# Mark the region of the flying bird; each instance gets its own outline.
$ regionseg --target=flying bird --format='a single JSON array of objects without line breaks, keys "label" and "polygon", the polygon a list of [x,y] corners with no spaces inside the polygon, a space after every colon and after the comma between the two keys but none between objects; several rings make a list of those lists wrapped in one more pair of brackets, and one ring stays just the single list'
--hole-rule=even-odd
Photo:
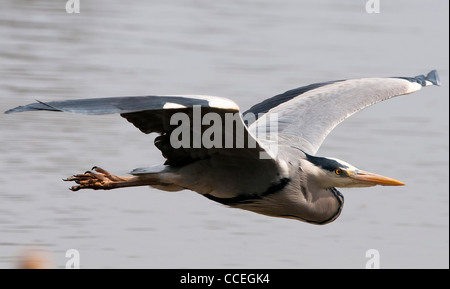
[{"label": "flying bird", "polygon": [[381,186],[399,186],[405,184],[397,180],[365,171],[336,158],[316,156],[319,147],[333,128],[348,117],[368,106],[393,97],[413,93],[425,86],[440,85],[438,73],[434,70],[425,75],[409,77],[367,78],[321,82],[290,90],[260,102],[241,114],[238,105],[230,99],[218,97],[193,95],[114,97],[45,102],[41,101],[9,110],[4,113],[43,110],[93,115],[120,114],[145,134],[157,133],[154,143],[166,160],[162,165],[133,169],[128,177],[117,176],[97,166],[84,173],[74,175],[64,180],[77,183],[69,189],[76,191],[83,189],[105,190],[135,186],[149,186],[168,191],[190,190],[195,191],[209,199],[227,206],[251,211],[269,216],[294,219],[314,224],[327,224],[337,219],[343,209],[344,197],[336,188]]}]

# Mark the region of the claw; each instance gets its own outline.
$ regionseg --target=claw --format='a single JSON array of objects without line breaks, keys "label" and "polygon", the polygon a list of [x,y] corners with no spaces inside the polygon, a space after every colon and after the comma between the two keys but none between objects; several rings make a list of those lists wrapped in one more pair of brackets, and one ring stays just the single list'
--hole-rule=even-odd
[{"label": "claw", "polygon": [[118,183],[119,184],[127,182],[129,178],[116,176],[101,168],[96,166],[94,166],[91,171],[87,171],[83,174],[77,174],[62,180],[65,181],[74,181],[79,186],[73,186],[69,189],[72,191],[77,191],[81,189],[89,189],[100,190],[98,189],[108,190],[112,188],[118,187]]},{"label": "claw", "polygon": [[99,167],[95,166],[91,169],[94,170],[96,172],[101,173],[101,174],[110,176],[111,174],[107,171]]}]

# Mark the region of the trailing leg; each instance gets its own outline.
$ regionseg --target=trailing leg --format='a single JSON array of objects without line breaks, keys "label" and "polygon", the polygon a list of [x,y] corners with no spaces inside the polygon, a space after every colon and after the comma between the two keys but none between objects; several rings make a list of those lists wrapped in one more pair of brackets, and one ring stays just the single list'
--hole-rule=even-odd
[{"label": "trailing leg", "polygon": [[71,176],[63,181],[73,181],[79,185],[71,186],[70,190],[75,191],[82,189],[107,190],[125,187],[138,186],[151,185],[148,179],[139,176],[127,177],[121,177],[114,175],[103,169],[99,167],[93,167],[91,171],[88,171],[83,174],[79,174]]}]

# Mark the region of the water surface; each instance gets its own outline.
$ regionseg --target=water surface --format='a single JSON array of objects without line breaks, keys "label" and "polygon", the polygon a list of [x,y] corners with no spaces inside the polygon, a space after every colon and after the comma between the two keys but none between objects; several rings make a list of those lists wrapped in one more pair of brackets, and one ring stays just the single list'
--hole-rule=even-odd
[{"label": "water surface", "polygon": [[153,136],[144,135],[117,115],[91,117],[57,113],[28,113],[0,116],[0,268],[15,268],[17,256],[26,248],[33,247],[49,252],[54,267],[65,268],[65,251],[73,248],[79,250],[81,268],[365,268],[366,251],[373,248],[379,250],[381,268],[449,268],[449,251],[448,74],[448,1],[381,1],[381,14],[367,14],[364,1],[205,1],[81,1],[81,14],[66,14],[64,1],[3,0],[0,6],[0,111],[39,100],[45,101],[97,97],[159,94],[203,94],[230,97],[245,110],[255,103],[289,89],[315,82],[339,79],[376,76],[414,76],[437,68],[444,84],[373,106],[348,119],[330,134],[318,154],[340,158],[361,168],[402,180],[408,186],[343,189],[345,207],[339,219],[327,226],[315,226],[291,220],[271,218],[222,206],[189,191],[170,193],[144,187],[109,191],[83,191],[72,193],[61,179],[98,165],[120,175],[134,168],[163,162],[163,158],[153,144]]}]

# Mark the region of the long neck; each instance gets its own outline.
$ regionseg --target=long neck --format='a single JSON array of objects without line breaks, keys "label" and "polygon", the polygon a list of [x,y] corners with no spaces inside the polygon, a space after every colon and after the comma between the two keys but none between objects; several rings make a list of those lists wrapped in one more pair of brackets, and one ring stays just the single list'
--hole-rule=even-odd
[{"label": "long neck", "polygon": [[[326,197],[313,198],[312,202],[310,202],[310,206],[313,216],[317,216],[316,221],[313,223],[320,224],[326,224],[331,222],[338,218],[343,209],[344,199],[343,195],[335,188],[331,188],[327,189],[322,189],[326,195]],[[317,191],[315,193],[317,196]]]},{"label": "long neck", "polygon": [[289,177],[287,182],[270,194],[267,194],[262,197],[249,201],[227,204],[228,205],[266,215],[278,217],[290,218],[314,224],[325,224],[333,221],[340,215],[344,201],[343,196],[334,188],[325,188],[315,179],[310,177],[315,175],[304,171],[305,168],[293,163],[289,163]]},{"label": "long neck", "polygon": [[326,224],[335,220],[340,214],[342,210],[344,202],[344,196],[335,188],[324,189],[311,186],[306,182],[300,182],[292,185],[297,186],[296,188],[292,188],[292,192],[296,191],[296,195],[291,194],[289,197],[291,204],[289,211],[291,211],[291,217],[315,224]]},{"label": "long neck", "polygon": [[340,214],[343,207],[344,200],[342,195],[334,188],[328,189],[313,190],[297,179],[290,182],[280,191],[253,202],[247,202],[231,205],[231,206],[252,211],[258,213],[270,216],[294,219],[314,224],[326,224],[335,220]]},{"label": "long neck", "polygon": [[316,166],[312,165],[309,161],[303,160],[297,170],[291,170],[291,173],[294,180],[290,185],[292,186],[289,191],[290,202],[292,202],[291,210],[296,211],[293,215],[308,222],[316,224],[326,224],[335,220],[340,214],[342,210],[344,202],[344,196],[335,188],[323,183],[323,179],[319,179],[315,176],[320,176],[321,172]]}]

